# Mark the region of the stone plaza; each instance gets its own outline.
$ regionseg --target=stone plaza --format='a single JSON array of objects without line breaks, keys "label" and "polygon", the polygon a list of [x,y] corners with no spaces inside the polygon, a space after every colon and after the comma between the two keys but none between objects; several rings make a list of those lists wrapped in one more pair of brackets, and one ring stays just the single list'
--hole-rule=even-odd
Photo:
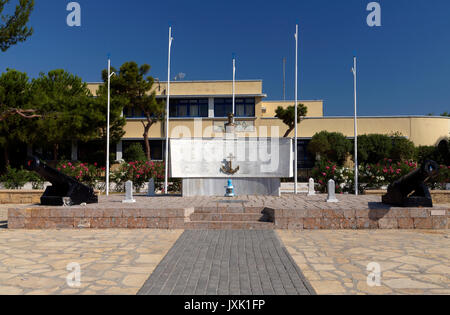
[{"label": "stone plaza", "polygon": [[[123,196],[101,197],[98,205],[50,208],[27,205],[2,205],[0,209],[0,294],[88,294],[108,294],[238,295],[385,294],[450,294],[450,244],[448,228],[448,205],[436,205],[432,209],[421,208],[411,209],[382,207],[379,203],[380,196],[337,196],[339,203],[327,203],[325,194],[312,196],[298,195],[236,197],[229,199],[214,197],[152,197],[134,196],[136,203],[122,204]],[[66,266],[75,262],[81,266],[81,287],[69,287],[66,279],[69,273]],[[376,262],[381,268],[380,286],[369,286],[367,265]]]}]

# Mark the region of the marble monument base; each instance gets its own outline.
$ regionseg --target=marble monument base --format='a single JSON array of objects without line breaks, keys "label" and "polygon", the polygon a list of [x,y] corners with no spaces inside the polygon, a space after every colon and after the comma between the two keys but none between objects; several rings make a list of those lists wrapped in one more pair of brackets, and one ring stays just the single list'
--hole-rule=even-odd
[{"label": "marble monument base", "polygon": [[[271,196],[275,196],[279,197],[281,195],[280,188],[280,178],[234,178],[232,181],[236,196],[252,195]],[[183,179],[182,184],[182,191],[183,197],[206,196],[218,196],[222,197],[225,196],[228,178],[197,178],[193,179]]]}]

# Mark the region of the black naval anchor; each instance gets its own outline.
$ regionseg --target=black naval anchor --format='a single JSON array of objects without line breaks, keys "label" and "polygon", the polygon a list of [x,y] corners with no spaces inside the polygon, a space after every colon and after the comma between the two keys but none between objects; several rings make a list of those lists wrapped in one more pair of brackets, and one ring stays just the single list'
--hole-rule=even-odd
[{"label": "black naval anchor", "polygon": [[225,165],[221,167],[221,171],[225,174],[230,175],[235,175],[240,169],[239,165],[237,168],[233,169],[232,161],[236,158],[231,154],[228,157],[229,161],[226,161],[225,159],[224,163]]},{"label": "black naval anchor", "polygon": [[[50,206],[60,206],[69,204],[74,205],[98,203],[98,198],[93,189],[62,173],[42,162],[36,157],[28,157],[26,165],[27,170],[36,172],[38,174],[53,185],[48,187],[41,198],[41,205]],[[67,201],[69,197],[71,200]]]}]

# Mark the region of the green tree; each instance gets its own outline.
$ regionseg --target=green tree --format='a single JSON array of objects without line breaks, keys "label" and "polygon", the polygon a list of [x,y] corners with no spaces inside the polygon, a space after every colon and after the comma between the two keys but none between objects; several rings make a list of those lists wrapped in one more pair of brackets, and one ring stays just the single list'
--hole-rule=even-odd
[{"label": "green tree", "polygon": [[352,146],[350,141],[341,133],[323,131],[314,135],[308,147],[308,151],[316,156],[320,155],[321,160],[325,159],[329,161],[338,163],[340,166],[344,163],[346,158],[350,151]]},{"label": "green tree", "polygon": [[20,42],[25,41],[28,37],[32,35],[33,29],[28,27],[27,24],[29,20],[30,15],[34,7],[34,0],[19,0],[19,3],[15,6],[14,14],[10,15],[6,14],[1,14],[10,0],[0,0],[0,14],[1,18],[0,29],[0,50],[4,52],[8,50],[12,46]]},{"label": "green tree", "polygon": [[34,109],[30,109],[32,100],[29,80],[26,74],[13,70],[8,69],[7,72],[1,74],[0,79],[0,144],[4,150],[4,158],[6,166],[10,165],[8,150],[11,144],[21,142],[30,143],[35,135],[32,131],[35,125],[33,118],[40,117]]},{"label": "green tree", "polygon": [[[110,138],[112,143],[116,143],[121,140],[125,133],[124,128],[126,124],[126,119],[122,116],[123,112],[123,101],[120,100],[120,97],[112,97],[110,104]],[[97,96],[95,99],[96,107],[101,110],[96,112],[98,116],[95,119],[98,126],[97,129],[99,133],[97,137],[103,139],[106,149],[107,125],[107,76],[103,78],[105,80],[105,84],[101,85],[100,86],[97,92]]]},{"label": "green tree", "polygon": [[[295,106],[290,106],[286,108],[286,109],[280,106],[275,111],[276,115],[275,117],[280,119],[288,126],[288,130],[286,132],[284,136],[285,138],[288,137],[291,132],[295,129]],[[308,110],[307,107],[302,104],[298,104],[298,115],[297,122],[300,123],[307,115]]]},{"label": "green tree", "polygon": [[414,159],[415,155],[415,147],[414,143],[410,140],[406,138],[399,136],[393,136],[392,139],[392,143],[393,143],[391,151],[389,156],[392,160],[397,161],[401,161],[410,160]]},{"label": "green tree", "polygon": [[34,101],[38,106],[40,111],[46,113],[56,113],[52,119],[44,119],[37,122],[38,127],[36,131],[40,136],[40,140],[41,144],[50,144],[53,148],[53,156],[54,160],[58,160],[58,149],[60,144],[67,141],[87,141],[98,138],[99,134],[99,127],[103,120],[102,116],[107,112],[99,105],[99,101],[93,97],[86,85],[80,78],[63,70],[53,70],[47,74],[41,73],[40,76],[32,81],[32,90]]},{"label": "green tree", "polygon": [[377,163],[385,158],[391,158],[391,154],[393,145],[393,142],[391,137],[387,135],[377,134],[372,134],[368,135],[363,135],[358,137],[358,159],[360,163]]},{"label": "green tree", "polygon": [[[117,76],[111,78],[111,95],[122,107],[132,109],[137,113],[142,113],[143,117],[141,121],[144,129],[143,135],[144,139],[147,159],[151,160],[150,144],[148,140],[150,128],[156,123],[164,118],[165,112],[165,106],[164,102],[156,100],[156,94],[152,89],[155,80],[151,76],[147,76],[150,70],[149,64],[144,64],[139,67],[136,62],[126,62],[121,66]],[[103,80],[106,81],[108,75],[106,69],[103,72]],[[113,67],[112,71],[117,72]]]},{"label": "green tree", "polygon": [[146,156],[143,149],[141,144],[139,143],[132,143],[124,152],[125,161],[128,162],[144,161],[146,160]]}]

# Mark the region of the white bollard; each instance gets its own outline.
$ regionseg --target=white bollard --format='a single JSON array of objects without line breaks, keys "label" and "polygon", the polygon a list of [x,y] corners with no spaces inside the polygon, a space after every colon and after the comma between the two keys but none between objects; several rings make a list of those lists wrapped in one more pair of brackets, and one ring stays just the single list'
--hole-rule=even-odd
[{"label": "white bollard", "polygon": [[330,180],[328,183],[328,195],[327,202],[330,203],[335,203],[339,202],[336,197],[335,190],[335,182],[334,180]]},{"label": "white bollard", "polygon": [[312,178],[309,179],[308,190],[308,196],[312,196],[316,195],[315,190],[315,186],[314,179]]},{"label": "white bollard", "polygon": [[131,181],[127,181],[125,185],[126,195],[125,200],[123,200],[123,203],[134,203],[137,201],[133,199],[133,182]]},{"label": "white bollard", "polygon": [[155,183],[153,178],[151,178],[148,184],[148,190],[147,197],[151,197],[155,196]]}]

